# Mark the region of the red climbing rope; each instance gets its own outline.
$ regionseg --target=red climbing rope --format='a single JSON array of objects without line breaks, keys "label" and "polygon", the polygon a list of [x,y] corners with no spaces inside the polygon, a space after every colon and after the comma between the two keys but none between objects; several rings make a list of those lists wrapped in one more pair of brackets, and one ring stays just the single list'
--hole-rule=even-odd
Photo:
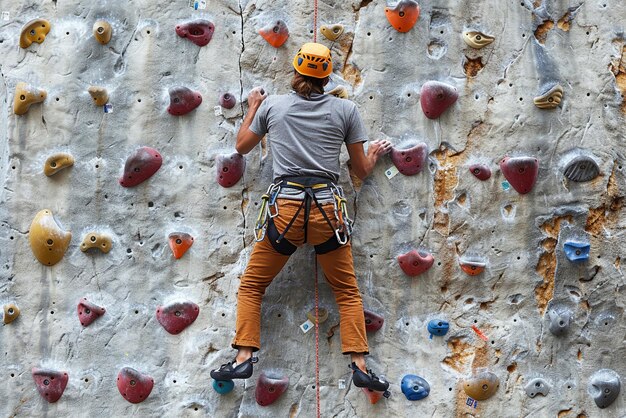
[{"label": "red climbing rope", "polygon": [[318,10],[318,0],[314,0],[314,14],[313,33],[313,42],[317,42],[317,30]]},{"label": "red climbing rope", "polygon": [[[319,301],[318,278],[317,260],[315,254],[313,255],[314,261],[314,269],[315,277],[314,275],[315,287],[315,335],[316,339],[315,348],[315,362],[316,360],[315,371],[316,397],[316,406],[317,418],[320,418],[321,411],[319,375]],[[313,27],[313,42],[317,42],[317,31],[318,9],[318,0],[314,0]]]},{"label": "red climbing rope", "polygon": [[315,375],[316,385],[316,402],[317,418],[320,418],[321,409],[320,408],[320,398],[319,375],[319,301],[318,278],[318,273],[316,256],[314,254],[315,288],[315,327],[316,345],[315,349],[316,365]]}]

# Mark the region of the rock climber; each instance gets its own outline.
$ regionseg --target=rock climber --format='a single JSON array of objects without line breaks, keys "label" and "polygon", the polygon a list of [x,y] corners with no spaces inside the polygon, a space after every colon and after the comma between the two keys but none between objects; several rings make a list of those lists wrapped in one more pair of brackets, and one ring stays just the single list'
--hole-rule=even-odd
[{"label": "rock climber", "polygon": [[239,286],[237,304],[236,334],[231,346],[239,351],[234,360],[211,372],[211,377],[216,380],[249,378],[258,359],[252,354],[260,349],[261,303],[265,290],[298,246],[308,242],[314,246],[317,258],[334,293],[339,309],[342,353],[351,355],[354,385],[378,391],[387,391],[389,383],[366,368],[365,355],[369,353],[362,301],[354,270],[350,240],[351,223],[345,210],[345,201],[341,188],[336,185],[339,177],[341,147],[345,142],[354,173],[362,180],[369,175],[380,157],[391,150],[391,144],[387,140],[371,141],[366,153],[363,145],[367,140],[367,132],[354,102],[323,93],[332,71],[331,52],[326,46],[316,43],[305,43],[293,59],[294,74],[290,85],[294,91],[289,94],[269,96],[262,88],[254,88],[248,95],[248,111],[238,132],[236,144],[237,153],[248,154],[267,133],[272,154],[274,181],[263,198],[261,208],[269,207],[267,214],[260,214],[259,218],[264,227],[254,230],[257,240]]}]

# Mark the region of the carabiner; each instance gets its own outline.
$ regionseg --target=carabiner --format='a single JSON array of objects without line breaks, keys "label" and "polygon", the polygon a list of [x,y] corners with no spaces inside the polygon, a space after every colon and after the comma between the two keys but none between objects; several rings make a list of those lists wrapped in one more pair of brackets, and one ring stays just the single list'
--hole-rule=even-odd
[{"label": "carabiner", "polygon": [[[282,181],[275,184],[274,183],[269,186],[267,193],[270,195],[268,212],[269,214],[269,218],[275,218],[279,213],[279,208],[276,202],[278,195],[280,191]],[[273,208],[274,212],[270,209]]]},{"label": "carabiner", "polygon": [[269,199],[269,195],[265,194],[261,197],[261,207],[259,211],[254,230],[255,237],[255,241],[259,242],[264,239],[267,225],[267,217],[268,219],[267,210],[268,208],[267,203]]}]

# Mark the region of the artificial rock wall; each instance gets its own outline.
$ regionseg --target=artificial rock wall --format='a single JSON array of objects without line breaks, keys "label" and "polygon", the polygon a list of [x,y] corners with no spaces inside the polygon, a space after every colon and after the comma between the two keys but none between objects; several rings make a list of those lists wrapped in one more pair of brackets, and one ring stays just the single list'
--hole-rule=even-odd
[{"label": "artificial rock wall", "polygon": [[[209,1],[195,6],[187,1],[7,1],[1,3],[0,37],[2,110],[0,120],[0,304],[20,307],[20,316],[0,329],[0,414],[7,416],[315,416],[315,336],[298,328],[314,305],[312,249],[300,249],[267,291],[263,307],[263,346],[254,376],[225,396],[211,388],[209,371],[233,357],[229,344],[234,332],[236,288],[253,244],[252,231],[260,197],[271,178],[271,144],[264,143],[248,155],[244,178],[228,189],[217,184],[216,157],[232,153],[248,90],[259,84],[271,94],[287,92],[293,53],[313,35],[313,1]],[[607,409],[597,407],[589,380],[601,368],[625,375],[624,277],[620,266],[624,247],[624,130],[626,78],[625,4],[620,0],[420,1],[421,17],[410,31],[400,34],[385,17],[385,1],[319,1],[319,24],[344,24],[345,32],[334,44],[319,34],[319,40],[333,49],[335,69],[330,86],[344,85],[364,116],[371,139],[388,138],[398,149],[424,142],[429,150],[427,165],[418,175],[386,177],[392,159],[385,156],[365,183],[351,180],[345,163],[342,179],[356,223],[352,246],[365,308],[385,317],[382,329],[370,334],[370,366],[391,380],[392,397],[373,404],[349,382],[348,359],[340,354],[337,310],[330,290],[320,276],[320,305],[329,310],[329,319],[320,326],[320,384],[322,416],[625,417],[624,391]],[[32,219],[41,209],[49,209],[72,238],[63,259],[51,267],[37,261],[28,242]],[[163,165],[150,179],[132,189],[120,186],[125,160],[142,145],[159,151]],[[431,79],[455,86],[460,98],[437,120],[426,119],[420,105],[421,86]],[[503,176],[499,163],[505,156],[538,159],[538,177],[531,191],[520,195]],[[169,335],[156,319],[156,307],[187,300],[199,305],[198,319],[178,335]],[[115,387],[119,370],[129,366],[152,377],[155,386],[145,402],[130,404]],[[256,378],[265,369],[290,377],[290,388],[276,403],[262,408],[254,401]],[[34,367],[66,372],[70,378],[61,399],[51,404],[39,395],[30,370]],[[491,399],[468,403],[463,380],[486,369],[497,376],[500,385]],[[200,107],[181,117],[168,113],[170,87],[186,86],[202,96]],[[201,17],[216,27],[210,43],[201,47],[176,35],[175,26]],[[46,91],[47,97],[22,115],[14,114],[13,99],[18,81]],[[417,277],[407,277],[395,257],[413,249],[435,257],[432,267]],[[43,43],[20,48],[21,27],[36,17],[48,20],[52,26]],[[399,383],[405,374],[418,374],[430,384],[430,396],[414,403],[403,396]],[[290,34],[286,44],[274,49],[257,32],[278,19],[284,20]],[[49,178],[42,173],[45,160],[57,151],[72,154],[75,164]],[[107,312],[86,328],[79,322],[76,305],[84,296]],[[564,176],[577,158],[599,167],[598,176],[584,183]],[[111,252],[81,251],[82,238],[92,231],[111,237]],[[169,248],[168,234],[182,231],[194,237],[193,246],[178,260]],[[556,109],[539,109],[532,100],[559,84],[563,98]],[[472,48],[462,40],[466,31],[479,31],[496,39],[481,49]],[[104,46],[91,33],[95,20],[109,21],[113,38]],[[105,87],[109,96],[107,112],[93,103],[88,86]],[[429,339],[427,323],[434,318],[449,322],[449,333]],[[550,392],[530,398],[523,388],[534,378],[542,378]],[[225,91],[238,99],[234,109],[214,108]],[[479,163],[493,174],[482,182],[467,169]],[[564,249],[585,253],[589,243],[589,259],[572,263]],[[467,275],[459,264],[469,262],[486,268],[476,276]]]}]

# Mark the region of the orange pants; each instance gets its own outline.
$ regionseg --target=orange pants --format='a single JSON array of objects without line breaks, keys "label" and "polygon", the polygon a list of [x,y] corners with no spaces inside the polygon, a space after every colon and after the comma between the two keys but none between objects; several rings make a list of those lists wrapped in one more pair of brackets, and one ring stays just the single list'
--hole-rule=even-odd
[{"label": "orange pants", "polygon": [[[244,347],[252,347],[256,352],[260,347],[261,302],[266,289],[288,260],[290,256],[281,254],[274,249],[266,236],[264,240],[256,243],[239,286],[237,304],[236,334],[232,344],[233,348]],[[326,278],[334,293],[336,302],[339,308],[342,353],[368,353],[368,348],[362,300],[355,276],[350,242],[337,249],[317,256]],[[334,233],[314,203],[312,201],[307,234],[307,242],[313,245],[318,245],[328,240]],[[273,219],[279,233],[283,232],[286,226],[294,216],[301,202],[296,200],[278,199],[279,215]],[[304,238],[304,208],[284,237],[295,246],[302,246]],[[321,205],[332,222],[336,221],[332,204]]]}]

